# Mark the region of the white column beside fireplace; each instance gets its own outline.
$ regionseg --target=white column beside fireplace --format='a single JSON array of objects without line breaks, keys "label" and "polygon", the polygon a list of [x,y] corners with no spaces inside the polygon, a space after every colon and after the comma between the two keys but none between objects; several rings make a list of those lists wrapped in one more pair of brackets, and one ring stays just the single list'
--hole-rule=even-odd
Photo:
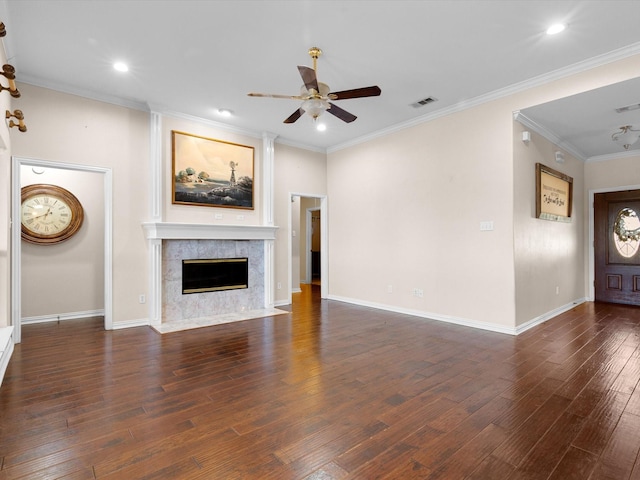
[{"label": "white column beside fireplace", "polygon": [[[273,308],[272,289],[272,246],[277,228],[273,226],[256,226],[151,222],[142,224],[147,239],[150,243],[151,280],[149,298],[150,324],[159,331],[165,332],[250,318],[285,312]],[[181,266],[183,259],[206,258],[230,258],[246,256],[249,260],[249,288],[222,292],[211,292],[182,295]]]}]

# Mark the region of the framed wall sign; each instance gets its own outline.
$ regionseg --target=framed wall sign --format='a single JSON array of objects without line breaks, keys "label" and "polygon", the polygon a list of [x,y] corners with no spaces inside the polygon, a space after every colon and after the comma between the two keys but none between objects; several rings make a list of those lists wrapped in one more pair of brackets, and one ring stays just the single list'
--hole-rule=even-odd
[{"label": "framed wall sign", "polygon": [[539,163],[536,163],[536,217],[542,219],[555,221],[570,222],[572,212],[573,178]]},{"label": "framed wall sign", "polygon": [[254,147],[252,147],[213,139],[176,131],[172,131],[172,203],[177,204],[253,209]]}]

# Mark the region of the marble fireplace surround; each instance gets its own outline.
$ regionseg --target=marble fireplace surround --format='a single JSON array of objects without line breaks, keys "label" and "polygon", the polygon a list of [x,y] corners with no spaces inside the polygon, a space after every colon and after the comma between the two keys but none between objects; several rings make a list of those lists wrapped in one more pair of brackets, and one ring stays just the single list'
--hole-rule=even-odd
[{"label": "marble fireplace surround", "polygon": [[[272,263],[273,242],[277,227],[269,226],[225,225],[156,222],[143,224],[143,229],[151,247],[152,279],[153,288],[150,297],[150,325],[159,332],[164,333],[286,313],[286,311],[273,308]],[[249,288],[245,289],[182,295],[181,263],[183,259],[204,258],[228,258],[249,257]]]}]

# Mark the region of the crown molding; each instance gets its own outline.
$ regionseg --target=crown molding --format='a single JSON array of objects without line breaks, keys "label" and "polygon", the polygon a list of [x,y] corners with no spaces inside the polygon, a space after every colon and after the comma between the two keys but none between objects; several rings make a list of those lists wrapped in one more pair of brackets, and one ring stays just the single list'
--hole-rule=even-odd
[{"label": "crown molding", "polygon": [[523,114],[519,111],[514,112],[514,120],[515,120],[537,133],[558,147],[563,149],[581,161],[586,162],[587,160],[587,156],[571,143],[561,139],[552,132]]},{"label": "crown molding", "polygon": [[99,93],[54,82],[26,74],[20,74],[20,80],[16,83],[22,83],[55,91],[88,99],[141,111],[145,112],[149,112],[149,106],[145,103],[123,98],[117,96]]},{"label": "crown molding", "polygon": [[[397,124],[390,127],[328,148],[326,153],[331,153],[369,141],[378,138],[455,113],[540,86],[598,67],[621,60],[640,53],[640,41],[633,44],[553,71],[509,86],[456,104],[413,119],[409,121]],[[586,158],[582,155],[577,158]]]},{"label": "crown molding", "polygon": [[171,118],[184,120],[206,125],[218,129],[232,133],[247,136],[258,139],[262,139],[262,133],[234,126],[229,124],[217,122],[212,120],[166,109],[158,105],[151,105],[150,110],[165,117],[171,117]]},{"label": "crown molding", "polygon": [[279,136],[275,139],[275,143],[276,143],[302,149],[304,150],[316,152],[325,154],[327,153],[327,149],[320,147],[304,144],[297,142]]},{"label": "crown molding", "polygon": [[589,157],[586,160],[587,163],[593,163],[606,161],[624,158],[636,157],[640,157],[640,149],[635,148],[637,149],[611,154],[601,155]]},{"label": "crown molding", "polygon": [[[473,98],[410,120],[393,125],[389,127],[324,149],[296,142],[279,137],[275,142],[299,148],[328,154],[344,149],[449,115],[493,101],[573,75],[623,59],[640,53],[640,41],[633,44],[553,71]],[[154,108],[145,103],[139,102],[110,95],[100,94],[81,89],[59,84],[42,79],[27,75],[21,75],[21,82],[65,93],[147,112]],[[190,120],[256,138],[262,138],[262,133],[241,129],[237,127],[182,113],[166,110],[161,107],[156,107],[161,114]],[[584,154],[577,157],[584,158]]]}]

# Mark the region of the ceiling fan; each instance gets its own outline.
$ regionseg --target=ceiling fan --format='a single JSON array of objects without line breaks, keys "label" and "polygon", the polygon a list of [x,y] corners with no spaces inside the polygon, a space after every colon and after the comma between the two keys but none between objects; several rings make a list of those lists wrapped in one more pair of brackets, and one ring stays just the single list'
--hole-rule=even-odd
[{"label": "ceiling fan", "polygon": [[264,97],[302,100],[301,106],[283,122],[286,123],[293,123],[306,113],[312,117],[314,122],[323,112],[327,111],[347,123],[353,122],[357,117],[332,103],[331,101],[376,96],[381,95],[381,89],[377,86],[373,86],[335,92],[331,92],[328,85],[317,80],[316,71],[318,57],[322,54],[321,48],[311,47],[308,52],[313,60],[313,68],[305,66],[297,66],[304,84],[299,95],[285,95],[254,93],[247,94],[253,97]]}]

